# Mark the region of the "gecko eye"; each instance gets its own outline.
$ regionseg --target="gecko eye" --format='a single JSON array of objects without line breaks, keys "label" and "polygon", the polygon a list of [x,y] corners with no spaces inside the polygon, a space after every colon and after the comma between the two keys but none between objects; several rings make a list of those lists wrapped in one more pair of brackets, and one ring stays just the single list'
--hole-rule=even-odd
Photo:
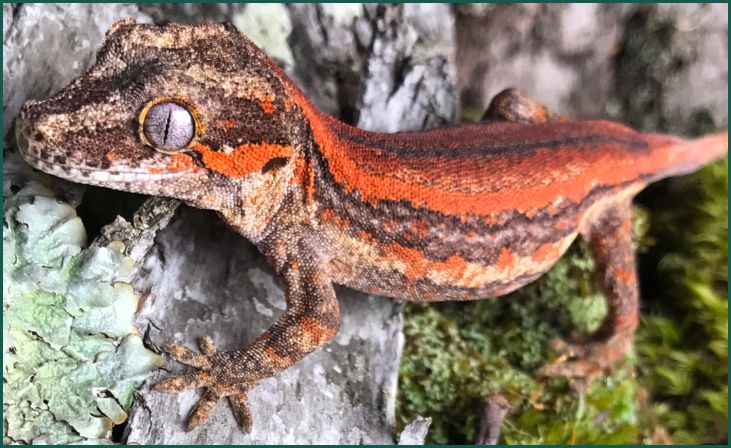
[{"label": "gecko eye", "polygon": [[141,126],[141,137],[154,148],[163,152],[174,152],[186,147],[194,137],[196,126],[194,118],[190,111],[183,105],[172,101],[160,101],[146,107],[140,116]]}]

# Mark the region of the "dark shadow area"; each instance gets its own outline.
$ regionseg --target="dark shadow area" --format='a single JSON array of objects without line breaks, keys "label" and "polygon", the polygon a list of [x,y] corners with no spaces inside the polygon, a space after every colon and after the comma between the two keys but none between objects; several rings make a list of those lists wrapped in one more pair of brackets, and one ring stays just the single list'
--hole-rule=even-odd
[{"label": "dark shadow area", "polygon": [[112,222],[118,215],[130,222],[134,213],[143,203],[147,196],[139,194],[117,191],[99,187],[88,186],[85,191],[82,202],[77,209],[77,213],[84,223],[87,233],[88,241],[93,241],[100,233],[102,227]]}]

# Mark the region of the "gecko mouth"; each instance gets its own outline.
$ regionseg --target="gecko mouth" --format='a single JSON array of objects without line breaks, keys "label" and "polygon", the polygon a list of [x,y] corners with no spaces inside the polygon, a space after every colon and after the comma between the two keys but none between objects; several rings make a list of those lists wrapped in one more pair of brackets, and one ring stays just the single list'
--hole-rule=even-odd
[{"label": "gecko mouth", "polygon": [[141,186],[135,190],[145,190],[144,183],[158,184],[190,174],[190,169],[178,167],[175,171],[169,171],[165,165],[140,168],[130,167],[118,162],[115,166],[100,168],[89,166],[83,158],[72,163],[67,162],[68,158],[63,155],[72,152],[48,143],[46,135],[35,123],[33,119],[28,117],[29,104],[27,103],[22,107],[16,122],[16,134],[17,146],[22,157],[33,167],[45,173],[75,182],[113,188],[117,185],[124,185],[136,184]]},{"label": "gecko mouth", "polygon": [[158,181],[176,178],[186,173],[184,171],[180,171],[173,173],[158,173],[111,170],[98,170],[75,166],[70,166],[49,161],[49,160],[40,156],[40,150],[31,144],[20,144],[19,140],[19,149],[22,156],[31,166],[44,172],[61,178],[81,183],[104,186],[110,183],[128,183]]}]

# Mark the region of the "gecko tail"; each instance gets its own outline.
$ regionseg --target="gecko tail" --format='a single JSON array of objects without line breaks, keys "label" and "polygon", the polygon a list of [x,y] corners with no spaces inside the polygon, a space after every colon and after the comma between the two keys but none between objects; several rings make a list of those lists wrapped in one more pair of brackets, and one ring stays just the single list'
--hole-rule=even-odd
[{"label": "gecko tail", "polygon": [[728,130],[721,132],[693,139],[688,139],[658,134],[651,134],[647,136],[648,140],[652,149],[653,156],[661,165],[658,178],[662,178],[689,174],[714,161],[727,156],[728,150]]}]

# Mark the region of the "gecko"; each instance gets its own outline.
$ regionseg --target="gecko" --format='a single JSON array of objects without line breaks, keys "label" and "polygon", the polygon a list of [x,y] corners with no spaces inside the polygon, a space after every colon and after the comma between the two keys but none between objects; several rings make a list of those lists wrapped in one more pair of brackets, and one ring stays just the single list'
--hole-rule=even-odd
[{"label": "gecko", "polygon": [[595,260],[598,279],[609,309],[599,329],[578,341],[558,342],[556,348],[563,356],[539,369],[541,375],[591,380],[625,355],[638,323],[638,288],[631,228],[632,198],[648,184],[666,177],[687,174],[727,154],[727,131],[695,139],[639,132],[618,123],[601,120],[572,121],[512,88],[495,96],[481,121],[422,131],[375,133],[352,127],[319,110],[271,59],[231,24],[221,23],[149,25],[126,19],[108,29],[90,69],[48,100],[25,102],[16,121],[16,137],[21,154],[34,168],[71,181],[131,192],[176,198],[193,207],[212,210],[260,251],[277,274],[285,291],[286,309],[266,331],[245,348],[220,351],[210,337],[202,337],[198,352],[173,343],[162,347],[172,358],[196,369],[190,374],[165,378],[152,387],[169,394],[202,387],[204,392],[187,417],[188,430],[205,422],[221,399],[227,397],[235,418],[244,432],[253,429],[247,393],[263,380],[278,374],[334,338],[341,323],[334,283],[374,294],[415,302],[474,300],[502,296],[531,282],[550,269],[578,236],[586,240]]}]

